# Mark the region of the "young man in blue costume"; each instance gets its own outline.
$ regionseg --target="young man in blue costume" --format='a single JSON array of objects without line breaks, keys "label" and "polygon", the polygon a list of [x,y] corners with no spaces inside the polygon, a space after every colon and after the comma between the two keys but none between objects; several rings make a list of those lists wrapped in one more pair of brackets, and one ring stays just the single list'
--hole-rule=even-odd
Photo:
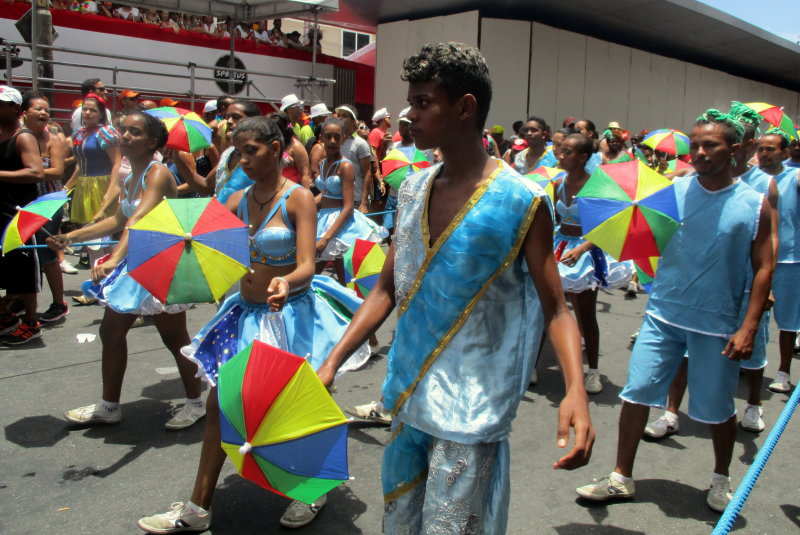
[{"label": "young man in blue costume", "polygon": [[[691,134],[690,150],[696,174],[675,179],[675,194],[682,223],[664,250],[652,288],[644,322],[631,355],[627,383],[619,397],[624,400],[620,415],[616,467],[610,475],[577,489],[581,497],[596,501],[634,497],[635,489],[632,473],[636,452],[646,424],[650,406],[664,408],[670,384],[684,357],[688,351],[689,417],[709,424],[715,456],[714,472],[706,502],[710,508],[722,512],[731,498],[729,472],[736,432],[736,411],[734,402],[741,360],[750,358],[759,322],[769,294],[773,268],[770,207],[765,196],[743,182],[733,178],[732,161],[741,141],[744,128],[738,119],[709,109],[698,121]],[[746,311],[742,320],[741,307],[747,298],[746,289],[749,279],[753,282]]]},{"label": "young man in blue costume", "polygon": [[349,329],[317,373],[325,384],[330,385],[340,362],[374,332],[397,306],[399,316],[383,389],[384,405],[394,413],[392,439],[385,451],[382,473],[385,507],[383,531],[390,534],[443,533],[506,533],[509,496],[509,432],[519,401],[527,386],[542,332],[546,327],[565,377],[566,395],[559,409],[557,445],[567,447],[570,426],[575,430],[575,446],[552,466],[569,470],[588,463],[594,438],[583,381],[579,331],[566,306],[552,249],[553,221],[545,194],[500,160],[490,159],[483,148],[481,136],[491,100],[491,83],[485,61],[476,49],[456,42],[424,46],[420,53],[405,60],[402,78],[409,82],[407,115],[413,139],[420,150],[440,147],[444,162],[406,178],[399,191],[396,236],[377,284],[354,317]]},{"label": "young man in blue costume", "polygon": [[773,293],[775,297],[774,314],[779,333],[780,365],[775,378],[769,386],[770,390],[781,393],[785,393],[791,391],[790,378],[790,367],[797,333],[800,329],[800,270],[800,225],[798,221],[800,214],[800,181],[797,168],[785,167],[783,161],[786,157],[790,140],[784,132],[773,128],[769,130],[759,139],[756,152],[759,162],[759,167],[756,173],[773,179],[777,184],[779,194],[778,203],[778,249],[773,286]]}]

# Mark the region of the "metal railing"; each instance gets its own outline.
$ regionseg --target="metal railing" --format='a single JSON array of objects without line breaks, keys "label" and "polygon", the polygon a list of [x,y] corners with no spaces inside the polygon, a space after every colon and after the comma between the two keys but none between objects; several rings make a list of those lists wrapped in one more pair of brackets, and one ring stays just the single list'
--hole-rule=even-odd
[{"label": "metal railing", "polygon": [[[38,66],[42,63],[77,68],[88,68],[105,71],[112,73],[112,81],[108,86],[116,91],[123,88],[117,85],[119,73],[167,77],[171,79],[182,79],[188,81],[188,89],[184,93],[150,87],[125,85],[124,89],[130,89],[139,92],[188,99],[192,108],[198,100],[204,100],[217,97],[216,95],[196,93],[196,83],[200,81],[221,82],[217,77],[204,75],[203,71],[224,71],[232,78],[232,73],[242,73],[248,76],[257,76],[293,80],[299,91],[305,96],[306,91],[310,91],[312,97],[305,100],[313,102],[324,102],[324,90],[337,82],[333,79],[310,76],[301,76],[282,74],[273,72],[198,64],[193,62],[179,62],[115,54],[39,44],[34,47],[30,43],[5,41],[3,45],[6,67],[5,80],[8,85],[13,85],[14,81],[29,83],[36,91],[40,81],[70,87],[80,87],[80,81],[44,77],[40,76]],[[100,65],[35,57],[34,49],[40,49],[99,58],[107,58],[130,62],[186,68],[187,74],[160,73],[139,68]],[[272,104],[280,100],[280,96],[268,96],[249,79],[245,84],[246,95],[251,101]],[[14,75],[12,63],[14,59],[30,63],[32,77]],[[32,57],[23,57],[16,54],[17,49],[28,49]],[[250,97],[250,89],[258,93],[261,97]],[[58,88],[63,92],[73,93],[72,90]],[[231,86],[242,83],[230,80]],[[116,92],[113,109],[116,110]]]}]

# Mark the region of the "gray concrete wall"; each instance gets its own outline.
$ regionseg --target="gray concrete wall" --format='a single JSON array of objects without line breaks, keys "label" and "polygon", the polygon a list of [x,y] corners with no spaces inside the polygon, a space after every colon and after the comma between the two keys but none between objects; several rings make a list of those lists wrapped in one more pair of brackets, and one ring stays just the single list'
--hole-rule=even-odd
[{"label": "gray concrete wall", "polygon": [[699,113],[712,106],[727,111],[732,99],[746,102],[761,101],[780,106],[797,122],[800,111],[800,94],[757,81],[734,76],[727,73],[529,21],[482,18],[475,11],[460,14],[413,21],[402,21],[379,25],[377,38],[376,107],[387,106],[395,114],[405,105],[406,87],[399,77],[402,60],[428,42],[455,40],[479,46],[486,58],[492,74],[494,97],[487,125],[501,124],[508,130],[514,121],[532,115],[542,116],[550,125],[559,126],[567,116],[592,119],[601,130],[611,121],[617,121],[632,132],[662,128],[689,129]]}]

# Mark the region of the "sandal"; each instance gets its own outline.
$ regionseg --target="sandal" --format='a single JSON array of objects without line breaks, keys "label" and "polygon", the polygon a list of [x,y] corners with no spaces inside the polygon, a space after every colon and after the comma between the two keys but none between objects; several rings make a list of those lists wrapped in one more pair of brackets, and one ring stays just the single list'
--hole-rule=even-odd
[{"label": "sandal", "polygon": [[84,306],[93,305],[98,303],[98,299],[93,297],[86,296],[80,295],[82,296],[73,296],[72,299],[78,306]]}]

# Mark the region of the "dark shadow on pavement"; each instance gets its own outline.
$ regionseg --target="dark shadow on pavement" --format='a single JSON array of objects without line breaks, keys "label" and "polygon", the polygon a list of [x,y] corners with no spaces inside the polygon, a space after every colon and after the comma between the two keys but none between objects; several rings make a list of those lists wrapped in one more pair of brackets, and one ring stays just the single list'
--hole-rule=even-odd
[{"label": "dark shadow on pavement", "polygon": [[644,535],[646,532],[626,529],[617,526],[595,525],[587,524],[572,523],[553,527],[556,533],[560,535],[583,535],[587,534],[600,535]]},{"label": "dark shadow on pavement", "polygon": [[[675,481],[659,479],[636,480],[636,496],[633,501],[637,503],[652,503],[660,508],[667,517],[684,519],[689,518],[705,523],[709,526],[708,533],[715,526],[721,515],[707,507],[706,500],[707,490],[698,488]],[[612,507],[617,503],[623,503],[631,501],[629,500],[615,502],[596,502],[577,497],[576,503],[591,510],[598,508]],[[746,526],[747,522],[741,515],[737,520],[735,525],[736,529]]]},{"label": "dark shadow on pavement", "polygon": [[790,504],[784,504],[779,506],[787,518],[800,528],[800,507]]},{"label": "dark shadow on pavement", "polygon": [[363,431],[358,427],[364,427],[368,426],[374,428],[376,425],[369,422],[364,422],[364,426],[360,426],[360,422],[356,424],[355,428],[352,422],[348,424],[348,437],[363,444],[372,445],[383,447],[388,443],[390,434],[388,426],[385,428],[386,442],[384,442]]},{"label": "dark shadow on pavement", "polygon": [[338,534],[359,534],[363,532],[354,525],[355,521],[367,511],[367,505],[354,495],[348,485],[340,485],[328,493],[326,506],[321,509],[316,519],[306,527],[298,529],[286,529],[280,525],[279,520],[291,501],[268,491],[235,474],[226,478],[217,488],[212,506],[214,513],[212,530],[215,535],[238,535],[246,533],[315,533]]},{"label": "dark shadow on pavement", "polygon": [[12,443],[25,448],[48,447],[52,447],[68,435],[69,431],[64,420],[50,415],[33,416],[25,417],[5,427],[5,439]]}]

